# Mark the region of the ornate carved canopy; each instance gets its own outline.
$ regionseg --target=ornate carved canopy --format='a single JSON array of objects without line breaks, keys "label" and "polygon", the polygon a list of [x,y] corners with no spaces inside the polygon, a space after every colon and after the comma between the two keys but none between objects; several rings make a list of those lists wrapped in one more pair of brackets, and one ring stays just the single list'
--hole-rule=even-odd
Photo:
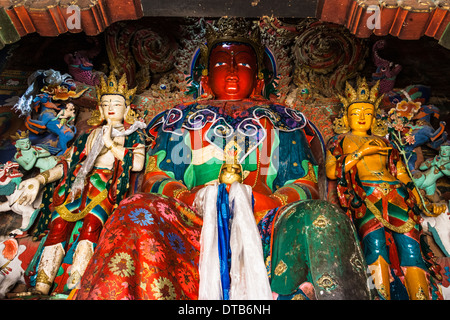
[{"label": "ornate carved canopy", "polygon": [[88,35],[96,35],[104,31],[106,27],[117,21],[126,20],[134,20],[143,17],[142,5],[140,0],[33,0],[0,0],[0,48],[7,44],[17,41],[22,37],[28,34],[36,32],[42,36],[57,36],[63,33],[70,32],[84,32]]},{"label": "ornate carved canopy", "polygon": [[[153,0],[0,0],[0,49],[6,44],[15,42],[25,35],[36,32],[42,36],[55,36],[68,32],[84,32],[88,35],[97,35],[114,22],[124,20],[135,20],[145,16],[211,17],[230,16],[254,17],[271,16],[282,18],[303,18],[314,17],[326,22],[330,22],[345,26],[353,34],[360,38],[367,38],[373,34],[379,36],[391,35],[406,40],[416,40],[425,35],[440,40],[450,21],[450,0],[301,0],[279,1],[264,0],[242,1],[202,0],[173,0],[169,1]],[[82,23],[68,25],[75,17],[71,5],[78,8]],[[379,25],[374,27],[378,20]]]},{"label": "ornate carved canopy", "polygon": [[[373,34],[380,36],[392,35],[404,40],[416,40],[424,36],[428,36],[440,40],[450,21],[450,0],[437,1],[429,0],[356,0],[322,0],[318,8],[317,16],[320,20],[340,24],[345,26],[349,29],[351,33],[361,38],[366,38]],[[377,28],[375,18],[378,11],[379,15],[379,25]]]}]

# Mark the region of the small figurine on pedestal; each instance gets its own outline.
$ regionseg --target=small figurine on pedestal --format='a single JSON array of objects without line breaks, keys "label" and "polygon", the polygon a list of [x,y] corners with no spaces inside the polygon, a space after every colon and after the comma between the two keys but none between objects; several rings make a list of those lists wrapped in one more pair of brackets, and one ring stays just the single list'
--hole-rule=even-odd
[{"label": "small figurine on pedestal", "polygon": [[55,167],[58,161],[58,158],[54,156],[47,150],[39,146],[32,146],[30,140],[28,131],[20,131],[20,130],[10,137],[15,140],[14,144],[18,150],[14,156],[14,160],[22,167],[27,171],[29,171],[35,167],[39,168],[41,173],[42,172]]},{"label": "small figurine on pedestal", "polygon": [[74,104],[70,102],[66,104],[65,108],[61,109],[57,115],[55,119],[55,120],[59,121],[59,123],[56,127],[60,128],[65,125],[69,126],[69,125],[73,124],[73,122],[75,119],[76,113],[75,115],[76,111]]},{"label": "small figurine on pedestal", "polygon": [[23,204],[17,201],[19,194],[18,187],[22,180],[23,175],[19,170],[19,164],[14,162],[9,161],[4,164],[0,164],[0,195],[5,196],[7,201],[0,203],[0,212],[4,212],[11,211],[22,216],[22,220],[21,227],[10,232],[10,236],[22,235],[33,223],[35,219],[35,215],[34,214],[39,207],[42,194],[40,193],[32,203],[27,204]]}]

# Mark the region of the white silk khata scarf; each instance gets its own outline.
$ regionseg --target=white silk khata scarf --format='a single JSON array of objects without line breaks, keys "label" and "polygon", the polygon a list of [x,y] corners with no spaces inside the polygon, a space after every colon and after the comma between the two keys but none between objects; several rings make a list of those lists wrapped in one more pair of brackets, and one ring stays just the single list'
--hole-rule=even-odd
[{"label": "white silk khata scarf", "polygon": [[[103,138],[103,134],[107,128],[104,125],[100,131],[94,139],[95,139],[90,150],[79,171],[73,184],[71,193],[73,198],[78,192],[82,192],[84,188],[86,176],[90,173],[96,160],[102,149],[104,145]],[[111,138],[123,136],[127,136],[139,129],[146,129],[146,124],[141,121],[135,121],[127,130],[121,131],[114,128],[112,129]]]},{"label": "white silk khata scarf", "polygon": [[[229,300],[269,300],[273,299],[272,293],[264,261],[261,239],[253,214],[252,197],[252,190],[250,186],[236,182],[231,185],[228,196],[231,216],[229,239],[229,246],[231,253],[231,263],[229,274],[230,283]],[[199,288],[199,300],[220,300],[224,299],[220,270],[222,262],[219,258],[219,237],[217,200],[219,191],[219,183],[205,187],[198,192],[194,204],[198,211],[203,217],[203,224],[200,242],[201,247],[200,251],[199,270],[200,279]]]}]

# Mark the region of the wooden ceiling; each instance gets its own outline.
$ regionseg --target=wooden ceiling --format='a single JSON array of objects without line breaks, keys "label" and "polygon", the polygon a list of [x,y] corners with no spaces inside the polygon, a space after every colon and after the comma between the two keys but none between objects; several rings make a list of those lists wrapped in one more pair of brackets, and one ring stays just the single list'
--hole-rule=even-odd
[{"label": "wooden ceiling", "polygon": [[[337,1],[331,0],[323,0],[318,8],[317,16],[320,20],[340,24],[345,26],[356,36],[362,38],[367,38],[373,34],[379,36],[391,35],[403,40],[416,40],[424,36],[432,37],[438,40],[442,37],[450,21],[450,0],[381,0],[341,0]],[[376,19],[378,19],[379,25],[376,27]]]},{"label": "wooden ceiling", "polygon": [[[209,17],[234,16],[254,18],[264,16],[273,16],[279,18],[301,18],[314,17],[324,21],[345,25],[356,37],[367,38],[374,34],[380,36],[391,35],[406,40],[416,40],[424,36],[432,37],[440,41],[445,34],[450,21],[450,0],[311,0],[286,0],[282,1],[266,0],[0,0],[0,48],[7,44],[15,42],[27,34],[34,33],[47,37],[53,37],[68,32],[75,33],[84,32],[88,35],[97,35],[114,22],[126,20],[136,20],[145,16],[150,17]],[[374,18],[375,11],[369,8],[379,8],[380,25],[376,28],[368,27],[368,21]],[[67,24],[74,17],[73,5],[79,9],[80,22],[77,26]]]}]

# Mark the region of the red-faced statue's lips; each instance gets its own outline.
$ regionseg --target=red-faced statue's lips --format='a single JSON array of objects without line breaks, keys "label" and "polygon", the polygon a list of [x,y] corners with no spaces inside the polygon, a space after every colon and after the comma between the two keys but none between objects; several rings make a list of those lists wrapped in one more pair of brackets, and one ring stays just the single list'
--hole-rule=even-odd
[{"label": "red-faced statue's lips", "polygon": [[225,80],[225,91],[230,92],[234,92],[239,90],[239,78],[235,76],[227,76]]},{"label": "red-faced statue's lips", "polygon": [[234,92],[239,90],[239,87],[238,82],[227,82],[225,86],[225,91],[228,92]]}]

